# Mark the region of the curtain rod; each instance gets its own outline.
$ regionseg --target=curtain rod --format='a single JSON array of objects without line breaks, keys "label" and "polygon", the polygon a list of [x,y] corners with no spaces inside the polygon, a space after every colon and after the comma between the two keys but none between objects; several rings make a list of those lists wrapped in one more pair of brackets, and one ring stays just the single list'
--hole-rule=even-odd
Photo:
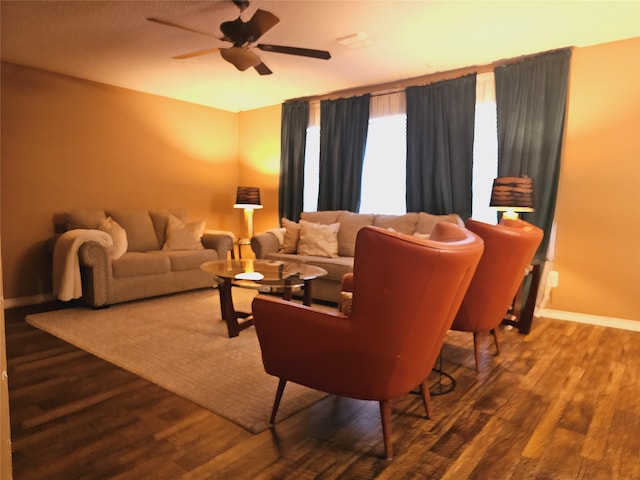
[{"label": "curtain rod", "polygon": [[407,79],[397,81],[354,88],[336,91],[321,95],[317,95],[292,99],[285,101],[307,101],[311,103],[315,103],[324,100],[330,100],[347,97],[361,95],[368,93],[373,97],[393,94],[403,92],[407,87],[425,85],[445,80],[449,80],[474,73],[478,74],[487,73],[493,71],[497,68],[521,62],[543,55],[574,48],[575,47],[567,47],[506,59],[498,60],[485,65],[464,67],[443,72],[437,72]]}]

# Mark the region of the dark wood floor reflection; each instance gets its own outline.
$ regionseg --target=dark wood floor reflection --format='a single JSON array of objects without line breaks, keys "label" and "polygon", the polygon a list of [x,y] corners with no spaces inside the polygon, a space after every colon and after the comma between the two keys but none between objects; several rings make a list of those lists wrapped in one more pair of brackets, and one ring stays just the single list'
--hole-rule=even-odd
[{"label": "dark wood floor reflection", "polygon": [[[410,394],[392,403],[394,460],[384,461],[378,404],[331,396],[257,436],[178,396],[24,323],[29,308],[6,310],[6,323],[14,479],[253,479],[441,479],[640,479],[640,333],[560,321],[536,319],[531,333],[525,337],[515,331],[500,331],[501,355],[494,356],[490,336],[481,336],[481,372],[475,372],[471,335],[450,331],[443,349],[443,368],[457,379],[454,392],[433,398],[433,418],[426,420],[420,397]],[[264,416],[270,415],[271,401],[264,404]]]}]

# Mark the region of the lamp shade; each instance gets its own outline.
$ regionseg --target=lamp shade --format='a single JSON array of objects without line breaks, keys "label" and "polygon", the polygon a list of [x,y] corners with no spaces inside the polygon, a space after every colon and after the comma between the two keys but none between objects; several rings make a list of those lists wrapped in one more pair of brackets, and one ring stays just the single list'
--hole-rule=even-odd
[{"label": "lamp shade", "polygon": [[494,179],[490,203],[490,207],[494,207],[499,211],[530,212],[534,211],[533,204],[533,182],[531,177],[499,177]]},{"label": "lamp shade", "polygon": [[234,208],[255,209],[262,208],[260,197],[260,191],[258,187],[244,187],[242,186],[237,188],[236,203],[234,204]]}]

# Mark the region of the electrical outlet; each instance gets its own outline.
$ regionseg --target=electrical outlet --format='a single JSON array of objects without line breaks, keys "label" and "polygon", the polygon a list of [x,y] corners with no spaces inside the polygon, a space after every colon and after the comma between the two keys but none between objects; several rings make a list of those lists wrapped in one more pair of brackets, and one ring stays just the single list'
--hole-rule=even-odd
[{"label": "electrical outlet", "polygon": [[548,277],[548,281],[549,287],[554,288],[558,287],[559,279],[559,273],[556,271],[551,271]]}]

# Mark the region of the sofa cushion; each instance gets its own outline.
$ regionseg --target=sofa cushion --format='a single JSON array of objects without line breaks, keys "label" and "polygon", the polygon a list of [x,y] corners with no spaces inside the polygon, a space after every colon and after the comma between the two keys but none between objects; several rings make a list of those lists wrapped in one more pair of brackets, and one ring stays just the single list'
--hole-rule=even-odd
[{"label": "sofa cushion", "polygon": [[434,215],[427,213],[423,212],[419,212],[418,215],[418,221],[417,221],[415,233],[424,234],[430,234],[432,230],[436,223],[443,221],[454,223],[461,226],[465,226],[464,225],[461,219],[457,214],[439,215]]},{"label": "sofa cushion", "polygon": [[166,230],[166,238],[162,250],[166,251],[175,250],[196,250],[204,248],[201,241],[205,228],[206,224],[204,220],[195,222],[185,223],[174,216],[169,214]]},{"label": "sofa cushion", "polygon": [[98,229],[101,222],[106,219],[106,215],[103,210],[93,209],[73,209],[65,213],[66,219],[66,230],[77,229]]},{"label": "sofa cushion", "polygon": [[113,259],[117,259],[121,257],[126,253],[128,245],[126,231],[116,222],[110,217],[106,218],[100,222],[99,229],[109,234],[113,241],[113,245],[108,248],[109,256]]},{"label": "sofa cushion", "polygon": [[282,241],[282,245],[281,249],[282,253],[295,253],[297,252],[300,234],[300,224],[292,221],[282,217],[281,221],[285,231]]},{"label": "sofa cushion", "polygon": [[171,251],[149,252],[151,253],[161,255],[166,255],[169,259],[172,271],[178,271],[197,270],[205,262],[219,259],[216,251],[209,249],[202,249],[200,250],[181,250]]},{"label": "sofa cushion", "polygon": [[418,218],[418,213],[408,213],[401,215],[386,215],[376,214],[372,225],[387,229],[392,229],[398,232],[412,235],[415,231]]},{"label": "sofa cushion", "polygon": [[338,232],[340,229],[340,223],[335,223],[327,225],[300,220],[300,237],[297,252],[302,255],[308,255],[334,257],[338,257]]},{"label": "sofa cushion", "polygon": [[173,215],[181,221],[186,222],[187,213],[185,208],[174,208],[172,209],[150,210],[149,214],[151,218],[159,245],[162,246],[165,244],[166,231],[169,215]]},{"label": "sofa cushion", "polygon": [[322,278],[340,282],[344,274],[349,273],[353,271],[353,265],[354,257],[340,257],[332,258],[316,257],[310,256],[305,259],[305,263],[323,268],[327,271],[327,275]]},{"label": "sofa cushion", "polygon": [[308,264],[320,267],[327,271],[327,275],[320,278],[340,282],[344,274],[352,272],[354,259],[353,257],[335,257],[331,258],[327,257],[302,255],[296,254],[270,253],[265,256],[266,259],[288,261]]},{"label": "sofa cushion", "polygon": [[336,210],[332,211],[326,210],[328,211],[302,212],[299,219],[315,223],[326,224],[330,224],[338,222],[338,216],[344,211],[340,210]]},{"label": "sofa cushion", "polygon": [[160,248],[152,222],[148,210],[138,209],[118,209],[116,210],[109,210],[105,212],[126,230],[128,242],[128,252],[144,252],[153,250],[157,250]]},{"label": "sofa cushion", "polygon": [[338,221],[340,224],[340,229],[338,235],[338,254],[341,256],[353,257],[355,253],[355,246],[357,233],[364,226],[372,225],[375,217],[373,214],[360,214],[346,211],[342,211],[338,217]]},{"label": "sofa cushion", "polygon": [[132,277],[133,276],[159,274],[171,271],[171,266],[169,256],[165,254],[160,254],[158,251],[152,252],[128,252],[119,259],[113,261],[112,264],[114,278]]}]

